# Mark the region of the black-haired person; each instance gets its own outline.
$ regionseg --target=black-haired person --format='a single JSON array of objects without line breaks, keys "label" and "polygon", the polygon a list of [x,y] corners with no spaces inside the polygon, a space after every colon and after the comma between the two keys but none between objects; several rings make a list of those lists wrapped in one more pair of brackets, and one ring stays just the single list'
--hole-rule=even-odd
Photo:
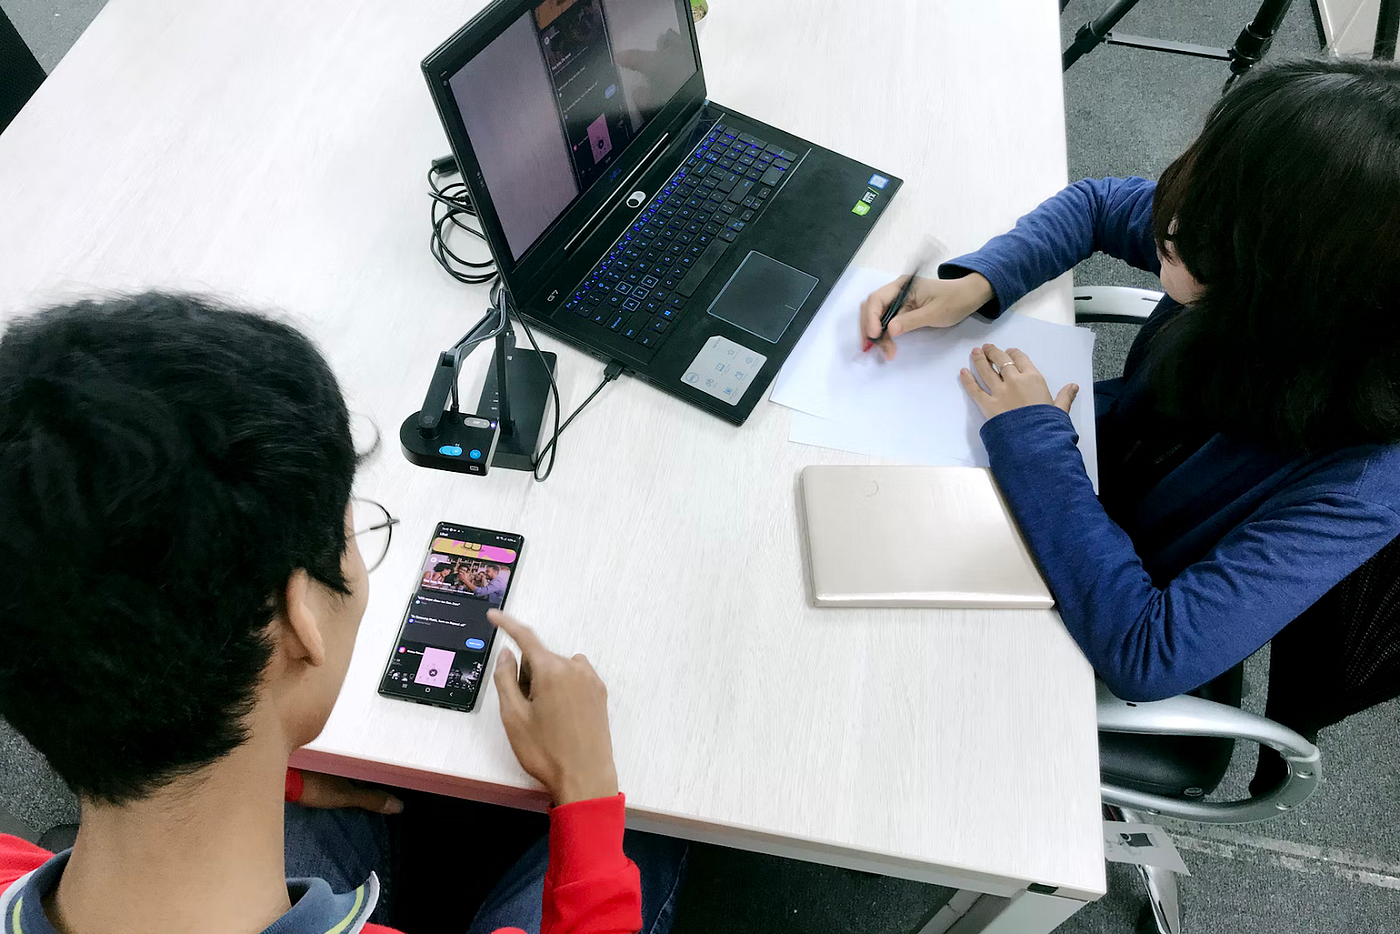
[{"label": "black-haired person", "polygon": [[[916,327],[953,325],[975,311],[990,317],[1098,250],[1160,275],[1167,296],[1135,338],[1122,377],[1095,385],[1101,495],[1089,485],[1068,413],[1078,387],[1066,386],[1054,397],[1026,354],[985,344],[958,375],[988,420],[981,429],[991,468],[1053,591],[1067,629],[1110,689],[1124,699],[1152,700],[1195,689],[1249,656],[1336,584],[1400,534],[1400,70],[1391,63],[1329,60],[1279,64],[1244,79],[1213,108],[1200,135],[1155,183],[1138,178],[1080,181],[1054,196],[977,252],[946,263],[893,320],[880,349],[892,359],[895,339]],[[880,315],[901,283],[874,292],[862,307],[861,334],[876,338]]]},{"label": "black-haired person", "polygon": [[[387,849],[383,816],[363,810],[314,812],[283,802],[303,790],[305,803],[394,810],[386,794],[322,776],[307,776],[304,790],[286,765],[289,754],[321,732],[344,680],[367,597],[368,577],[351,527],[350,494],[357,463],[345,404],[331,370],[311,342],[288,325],[186,296],[150,295],[53,309],[10,325],[0,344],[0,713],[37,748],[81,799],[81,825],[73,850],[56,856],[0,834],[0,929],[7,934],[139,934],[169,930],[235,934],[388,931],[367,921],[379,891],[370,871]],[[511,926],[555,933],[666,930],[685,848],[658,837],[627,837],[646,879],[624,853],[623,805],[612,760],[604,687],[587,662],[549,653],[526,627],[494,614],[521,647],[532,669],[531,695],[520,693],[513,656],[504,651],[496,673],[504,727],[523,765],[554,798],[549,840],[510,872],[472,926],[473,933]],[[75,541],[104,541],[108,552],[77,587],[54,588],[50,565]],[[296,879],[314,864],[350,891],[337,892],[322,879]]]}]

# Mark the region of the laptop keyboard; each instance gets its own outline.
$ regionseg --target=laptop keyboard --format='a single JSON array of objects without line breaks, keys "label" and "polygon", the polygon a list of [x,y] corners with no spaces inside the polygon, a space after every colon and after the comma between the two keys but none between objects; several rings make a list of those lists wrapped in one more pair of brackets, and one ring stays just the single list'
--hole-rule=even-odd
[{"label": "laptop keyboard", "polygon": [[718,122],[564,305],[567,310],[644,348],[656,349],[688,309],[689,300],[743,230],[757,218],[798,155]]}]

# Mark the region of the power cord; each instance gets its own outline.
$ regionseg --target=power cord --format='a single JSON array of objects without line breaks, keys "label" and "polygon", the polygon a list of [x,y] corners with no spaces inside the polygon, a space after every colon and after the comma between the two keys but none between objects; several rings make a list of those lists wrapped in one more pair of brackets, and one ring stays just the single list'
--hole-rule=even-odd
[{"label": "power cord", "polygon": [[461,230],[485,244],[485,236],[481,231],[466,222],[464,218],[476,218],[477,214],[466,185],[460,180],[447,184],[440,184],[440,177],[459,173],[455,157],[447,156],[433,161],[427,174],[431,204],[430,213],[432,228],[430,251],[441,267],[454,279],[465,284],[484,284],[499,279],[494,260],[476,261],[465,259],[452,250],[448,241],[453,230]]}]

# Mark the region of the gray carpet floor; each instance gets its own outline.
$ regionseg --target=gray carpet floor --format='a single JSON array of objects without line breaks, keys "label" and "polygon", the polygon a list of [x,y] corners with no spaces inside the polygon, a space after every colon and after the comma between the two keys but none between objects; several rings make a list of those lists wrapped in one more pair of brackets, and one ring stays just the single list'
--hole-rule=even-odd
[{"label": "gray carpet floor", "polygon": [[[1321,735],[1327,773],[1319,791],[1299,812],[1241,829],[1177,825],[1171,828],[1193,875],[1184,885],[1186,929],[1193,934],[1305,934],[1400,931],[1400,705],[1389,704],[1358,716]],[[697,847],[675,930],[679,934],[724,931],[735,934],[906,934],[948,895],[933,887],[712,847]],[[1070,177],[1137,174],[1154,178],[1194,135],[1226,76],[1222,64],[1107,46],[1084,58],[1065,78]],[[0,829],[34,833],[73,818],[73,800],[29,748],[0,722]],[[1258,5],[1250,0],[1147,0],[1121,24],[1121,31],[1227,46]],[[46,70],[52,69],[102,6],[105,0],[0,0]],[[1061,926],[1065,934],[1116,934],[1131,931],[1142,899],[1134,873],[1110,866],[1110,893]],[[1319,42],[1309,4],[1297,3],[1280,34],[1272,55],[1316,53]],[[1076,269],[1076,282],[1159,288],[1156,278],[1097,256]],[[1115,376],[1132,336],[1131,327],[1099,327],[1097,377]],[[1250,661],[1248,708],[1262,713],[1267,666],[1266,652]],[[1062,18],[1066,43],[1079,23],[1102,8],[1107,0],[1073,0]],[[1252,765],[1251,756],[1240,754],[1222,791],[1242,793]]]}]

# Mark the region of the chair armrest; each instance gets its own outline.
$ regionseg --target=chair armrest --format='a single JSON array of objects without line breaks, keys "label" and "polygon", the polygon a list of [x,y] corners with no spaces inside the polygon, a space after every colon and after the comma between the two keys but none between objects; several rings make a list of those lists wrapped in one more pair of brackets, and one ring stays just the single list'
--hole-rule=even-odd
[{"label": "chair armrest", "polygon": [[1295,732],[1275,722],[1234,707],[1185,695],[1154,702],[1129,702],[1116,698],[1101,682],[1097,684],[1097,712],[1099,731],[1142,734],[1216,737],[1255,742],[1277,750],[1289,768],[1285,782],[1267,794],[1229,802],[1212,802],[1171,798],[1104,783],[1100,788],[1104,803],[1180,819],[1208,823],[1248,823],[1267,819],[1301,804],[1315,791],[1321,777],[1320,753],[1316,746]]},{"label": "chair armrest", "polygon": [[1122,323],[1139,324],[1143,323],[1163,297],[1163,292],[1128,287],[1108,286],[1077,287],[1073,290],[1075,317],[1077,323]]}]

